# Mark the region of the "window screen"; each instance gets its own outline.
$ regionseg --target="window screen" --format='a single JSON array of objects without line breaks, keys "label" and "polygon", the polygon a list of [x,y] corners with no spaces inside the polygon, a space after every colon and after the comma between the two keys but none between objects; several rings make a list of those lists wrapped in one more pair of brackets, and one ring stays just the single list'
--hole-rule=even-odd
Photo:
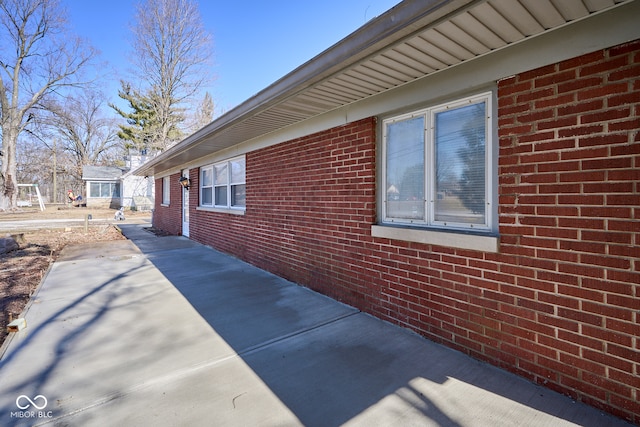
[{"label": "window screen", "polygon": [[384,189],[383,222],[440,227],[491,229],[490,211],[487,207],[491,197],[491,116],[491,94],[487,93],[385,120],[383,124],[383,173]]}]

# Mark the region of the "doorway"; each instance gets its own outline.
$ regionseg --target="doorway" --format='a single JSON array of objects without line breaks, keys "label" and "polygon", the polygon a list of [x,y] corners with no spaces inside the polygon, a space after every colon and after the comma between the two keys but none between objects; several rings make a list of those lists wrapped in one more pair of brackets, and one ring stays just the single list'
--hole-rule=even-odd
[{"label": "doorway", "polygon": [[[189,190],[185,188],[182,188],[182,235],[189,238]],[[182,177],[189,178],[189,171],[190,170],[186,169],[182,171]]]}]

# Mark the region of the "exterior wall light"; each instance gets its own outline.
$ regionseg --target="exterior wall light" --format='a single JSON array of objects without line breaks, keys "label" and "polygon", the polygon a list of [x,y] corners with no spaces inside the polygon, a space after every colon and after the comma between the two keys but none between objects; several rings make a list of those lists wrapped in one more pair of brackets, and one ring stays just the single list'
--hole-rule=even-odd
[{"label": "exterior wall light", "polygon": [[190,185],[190,181],[189,178],[182,176],[179,180],[180,185],[185,189],[188,190]]}]

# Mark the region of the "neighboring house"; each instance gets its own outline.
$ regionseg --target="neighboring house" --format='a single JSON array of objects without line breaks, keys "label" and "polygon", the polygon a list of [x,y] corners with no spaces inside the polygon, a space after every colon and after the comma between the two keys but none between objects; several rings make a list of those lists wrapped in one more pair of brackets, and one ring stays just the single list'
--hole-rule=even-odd
[{"label": "neighboring house", "polygon": [[129,155],[126,159],[129,171],[123,174],[121,178],[121,200],[120,205],[128,209],[142,211],[150,210],[154,208],[155,187],[153,177],[149,177],[137,176],[131,172],[145,163],[150,157],[146,155]]},{"label": "neighboring house", "polygon": [[[640,1],[519,1],[424,0],[403,2],[135,171],[140,176],[154,176],[163,196],[155,201],[154,226],[217,248],[438,342],[634,422],[640,422],[640,134]],[[180,176],[191,178],[188,191],[179,186]]]},{"label": "neighboring house", "polygon": [[126,158],[127,168],[122,168],[107,166],[84,166],[82,179],[86,184],[85,190],[87,207],[96,207],[118,209],[122,207],[134,210],[149,210],[154,208],[154,179],[135,175],[130,171],[139,167],[147,160],[147,156],[131,155]]},{"label": "neighboring house", "polygon": [[121,179],[123,174],[123,170],[117,167],[103,166],[84,166],[83,171],[82,180],[85,181],[85,196],[87,207],[112,208],[118,209],[121,205]]}]

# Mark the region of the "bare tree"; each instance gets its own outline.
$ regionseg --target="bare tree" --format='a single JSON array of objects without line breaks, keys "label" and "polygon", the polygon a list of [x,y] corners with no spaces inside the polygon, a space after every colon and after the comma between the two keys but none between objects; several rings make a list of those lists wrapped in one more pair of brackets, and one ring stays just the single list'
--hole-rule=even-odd
[{"label": "bare tree", "polygon": [[[121,146],[116,136],[117,128],[114,120],[103,115],[103,108],[106,102],[104,95],[99,92],[89,89],[84,89],[66,97],[62,103],[52,103],[46,106],[50,113],[47,123],[58,145],[58,150],[69,154],[72,164],[68,165],[74,178],[81,179],[82,169],[84,165],[113,164],[118,156]],[[50,143],[45,143],[48,148],[52,148]]]},{"label": "bare tree", "polygon": [[47,179],[51,172],[51,152],[48,150],[43,150],[41,144],[34,139],[25,138],[21,143],[17,150],[17,178],[20,183],[31,184],[40,184]]},{"label": "bare tree", "polygon": [[0,7],[0,102],[0,122],[2,134],[2,150],[0,178],[0,209],[16,208],[16,151],[19,135],[28,125],[40,102],[63,88],[80,84],[80,73],[95,55],[95,51],[67,32],[65,15],[57,0],[0,0]]},{"label": "bare tree", "polygon": [[38,185],[43,196],[50,202],[65,200],[66,190],[72,189],[79,194],[82,187],[82,180],[74,174],[73,160],[69,154],[59,149],[55,138],[51,137],[52,143],[50,147],[43,146],[43,141],[30,134],[30,137],[22,138],[17,150],[17,177],[19,182],[28,184],[33,183]]},{"label": "bare tree", "polygon": [[190,132],[194,132],[200,129],[210,123],[213,119],[215,106],[212,98],[209,92],[206,92],[203,98],[193,114],[191,119],[192,123],[190,127]]},{"label": "bare tree", "polygon": [[154,108],[156,118],[159,122],[159,135],[152,148],[163,150],[179,139],[180,135],[175,135],[175,131],[185,119],[184,109],[205,83],[210,80],[209,61],[212,55],[212,37],[204,28],[196,0],[146,0],[138,5],[134,26],[132,26],[134,58],[134,63],[138,77],[146,84],[146,90],[141,90]]}]

